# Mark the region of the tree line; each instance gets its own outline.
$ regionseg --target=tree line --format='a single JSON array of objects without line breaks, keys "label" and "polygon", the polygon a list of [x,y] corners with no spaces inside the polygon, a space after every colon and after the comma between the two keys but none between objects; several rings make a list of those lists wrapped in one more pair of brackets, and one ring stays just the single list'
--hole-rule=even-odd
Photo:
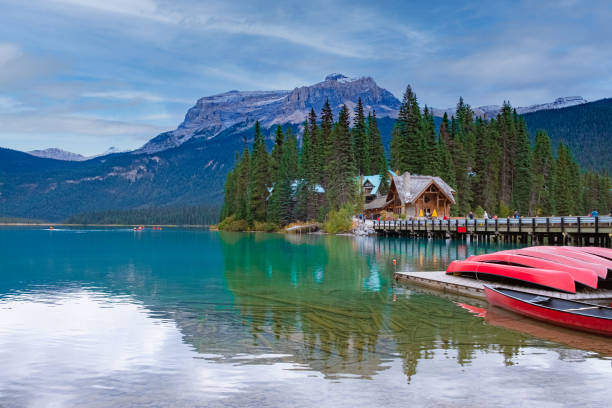
[{"label": "tree line", "polygon": [[354,110],[352,125],[348,108],[344,104],[335,122],[330,105],[327,100],[318,118],[313,109],[303,125],[303,136],[300,144],[290,128],[277,127],[273,148],[269,153],[258,121],[255,126],[255,136],[251,150],[246,142],[242,154],[236,156],[236,166],[226,177],[224,202],[221,213],[221,220],[240,221],[238,229],[263,228],[288,224],[297,220],[324,220],[330,212],[349,208],[355,213],[363,204],[358,181],[360,175],[382,174],[380,191],[385,194],[389,185],[388,171],[439,176],[456,190],[456,205],[452,207],[452,215],[459,216],[486,211],[504,217],[516,211],[523,215],[558,215],[585,214],[594,209],[607,213],[611,207],[611,180],[606,172],[582,171],[574,159],[567,145],[560,143],[555,158],[550,139],[544,131],[538,131],[532,146],[524,119],[506,101],[497,117],[487,120],[475,115],[471,107],[460,98],[454,116],[445,114],[437,132],[432,111],[426,106],[421,110],[415,93],[409,85],[404,94],[398,117],[392,132],[388,164],[374,112],[365,114],[361,98]]},{"label": "tree line", "polygon": [[156,207],[136,209],[118,210],[112,210],[83,213],[69,217],[65,222],[71,224],[124,225],[210,225],[216,222],[218,218],[218,206],[200,205],[201,206],[177,207]]},{"label": "tree line", "polygon": [[[324,220],[329,211],[337,211],[347,205],[352,206],[359,203],[360,190],[357,181],[359,175],[386,174],[388,168],[375,111],[366,114],[360,98],[354,110],[352,128],[349,108],[343,105],[335,122],[328,100],[324,105],[319,118],[313,108],[303,124],[303,134],[300,147],[290,127],[284,132],[281,126],[277,126],[275,140],[271,153],[267,151],[260,124],[256,122],[254,141],[251,150],[246,143],[241,155],[237,156],[235,169],[228,174],[225,185],[225,198],[221,213],[221,219],[241,220],[251,228],[257,223],[270,223],[274,225],[286,225],[296,220]],[[383,192],[388,186],[388,179],[383,177]]]},{"label": "tree line", "polygon": [[586,214],[595,209],[607,213],[611,207],[611,181],[607,172],[582,171],[574,159],[567,145],[560,142],[555,159],[550,139],[546,133],[540,130],[536,132],[535,142],[532,146],[524,119],[506,101],[496,119],[486,120],[476,116],[470,106],[460,98],[454,115],[449,119],[445,113],[436,136],[432,113],[426,106],[421,112],[415,92],[408,86],[404,95],[398,118],[391,138],[391,168],[398,171],[439,176],[455,189],[457,205],[452,207],[453,215],[465,215],[471,211],[480,212],[484,210],[506,217],[515,211],[522,215],[555,215]]}]

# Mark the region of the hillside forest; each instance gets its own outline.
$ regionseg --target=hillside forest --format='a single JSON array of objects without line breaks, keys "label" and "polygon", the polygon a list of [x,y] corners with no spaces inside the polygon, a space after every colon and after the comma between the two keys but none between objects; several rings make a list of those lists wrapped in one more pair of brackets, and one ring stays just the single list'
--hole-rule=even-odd
[{"label": "hillside forest", "polygon": [[[464,216],[471,211],[477,214],[483,211],[505,217],[517,211],[522,215],[567,215],[586,214],[595,209],[606,214],[611,208],[611,181],[607,171],[583,170],[574,159],[568,146],[560,141],[555,156],[550,138],[544,131],[537,129],[534,144],[530,143],[526,121],[506,102],[497,118],[489,120],[476,117],[470,106],[460,98],[453,116],[444,116],[437,132],[432,113],[426,105],[422,111],[415,94],[409,85],[404,94],[398,118],[392,132],[389,155],[385,155],[375,112],[365,114],[361,99],[356,105],[351,126],[349,109],[343,105],[336,121],[327,102],[318,116],[313,109],[305,122],[301,146],[291,128],[284,130],[278,125],[273,148],[268,152],[260,126],[256,123],[254,141],[250,149],[245,140],[243,152],[236,155],[236,165],[226,178],[220,227],[230,229],[272,229],[300,220],[328,220],[340,213],[358,213],[363,205],[358,182],[360,175],[385,174],[390,169],[396,172],[439,176],[457,191],[453,215]],[[381,191],[388,189],[388,177],[383,177]]]}]

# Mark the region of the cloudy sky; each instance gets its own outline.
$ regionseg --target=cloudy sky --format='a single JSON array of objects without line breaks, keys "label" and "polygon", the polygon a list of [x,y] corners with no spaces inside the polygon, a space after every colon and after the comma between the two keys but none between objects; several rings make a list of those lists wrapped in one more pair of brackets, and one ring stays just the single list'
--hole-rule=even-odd
[{"label": "cloudy sky", "polygon": [[234,89],[245,90],[291,89],[321,81],[327,73],[340,72],[352,76],[370,76],[399,97],[407,84],[412,84],[421,102],[436,107],[453,106],[461,94],[471,105],[499,104],[505,99],[518,106],[550,101],[559,96],[580,95],[591,101],[612,96],[612,6],[607,2],[561,0],[547,1],[470,2],[348,1],[282,1],[88,0],[0,0],[0,146],[22,150],[57,147],[84,154],[100,153],[112,145],[122,149],[136,148],[161,131],[176,128],[187,110],[200,97]]}]

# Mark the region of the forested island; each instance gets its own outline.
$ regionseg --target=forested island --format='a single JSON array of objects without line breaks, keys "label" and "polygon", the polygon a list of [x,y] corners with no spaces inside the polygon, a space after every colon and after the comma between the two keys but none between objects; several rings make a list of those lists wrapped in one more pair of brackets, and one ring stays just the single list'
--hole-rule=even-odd
[{"label": "forested island", "polygon": [[450,118],[445,114],[437,133],[432,112],[428,107],[420,108],[416,95],[409,85],[405,91],[387,156],[383,147],[374,111],[366,114],[360,99],[356,105],[351,128],[349,108],[344,104],[335,122],[329,102],[325,104],[318,118],[313,109],[304,124],[301,146],[290,128],[285,131],[278,125],[273,151],[268,152],[260,126],[256,124],[254,142],[250,149],[246,142],[242,154],[237,156],[235,168],[227,175],[224,201],[219,228],[231,230],[275,230],[297,221],[323,223],[327,230],[334,232],[349,229],[351,216],[363,210],[363,194],[359,185],[360,176],[382,174],[380,190],[383,194],[388,187],[388,171],[437,176],[446,181],[456,192],[456,204],[452,208],[452,216],[464,216],[470,212],[478,214],[484,211],[504,217],[514,213],[537,216],[586,214],[596,209],[603,214],[611,209],[611,180],[607,172],[581,169],[574,159],[567,145],[560,143],[555,157],[550,139],[544,131],[538,130],[532,146],[524,119],[506,101],[501,112],[495,119],[487,120],[476,116],[469,105],[460,98],[454,115]]}]

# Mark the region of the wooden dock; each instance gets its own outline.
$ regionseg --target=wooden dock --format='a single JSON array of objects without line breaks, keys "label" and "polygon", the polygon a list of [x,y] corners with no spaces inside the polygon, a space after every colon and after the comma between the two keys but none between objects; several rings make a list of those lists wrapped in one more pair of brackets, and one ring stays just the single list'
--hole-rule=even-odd
[{"label": "wooden dock", "polygon": [[532,245],[538,244],[559,245],[593,245],[607,247],[612,247],[612,216],[602,216],[600,217],[530,217],[486,219],[474,219],[462,218],[446,220],[420,218],[405,220],[373,221],[373,229],[377,234],[386,235],[412,236],[433,238],[470,239],[479,241],[512,242],[528,243]]},{"label": "wooden dock", "polygon": [[[478,280],[468,277],[448,275],[442,271],[428,272],[395,272],[395,281],[402,281],[429,288],[435,289],[444,293],[451,293],[481,299],[486,299],[484,288],[484,283],[495,285],[496,283],[480,279]],[[576,294],[572,294],[535,288],[526,286],[508,284],[504,283],[503,286],[508,288],[527,292],[545,296],[551,296],[571,300],[578,300],[609,305],[612,298],[612,289],[597,289],[581,288]]]}]

